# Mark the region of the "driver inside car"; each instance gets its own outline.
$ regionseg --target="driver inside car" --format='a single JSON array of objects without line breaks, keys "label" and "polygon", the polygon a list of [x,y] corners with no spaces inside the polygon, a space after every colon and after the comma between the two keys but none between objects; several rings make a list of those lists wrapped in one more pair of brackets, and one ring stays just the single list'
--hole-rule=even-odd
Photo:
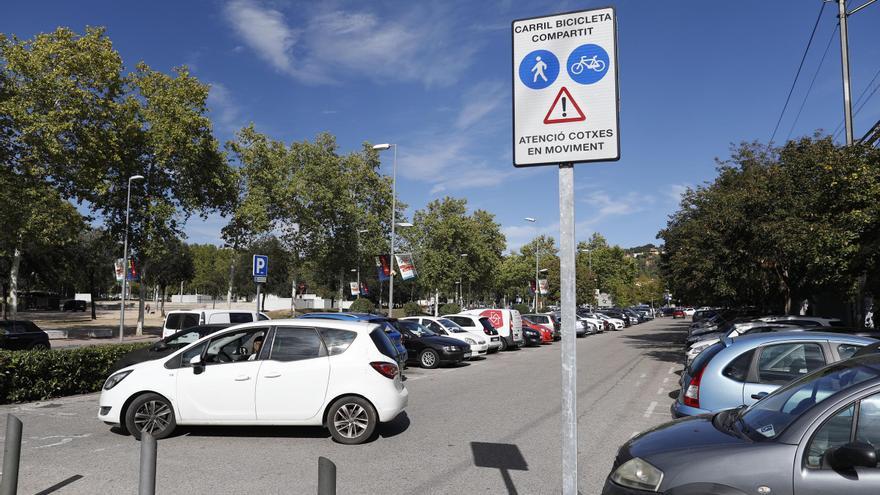
[{"label": "driver inside car", "polygon": [[252,350],[248,360],[255,360],[259,355],[264,339],[264,335],[259,333],[254,339],[252,345]]}]

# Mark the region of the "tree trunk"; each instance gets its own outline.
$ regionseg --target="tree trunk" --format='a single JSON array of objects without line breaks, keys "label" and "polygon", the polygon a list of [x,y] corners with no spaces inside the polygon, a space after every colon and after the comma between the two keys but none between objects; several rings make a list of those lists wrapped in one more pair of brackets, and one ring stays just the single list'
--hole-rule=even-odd
[{"label": "tree trunk", "polygon": [[136,329],[136,335],[139,336],[143,335],[145,311],[146,286],[144,282],[146,274],[145,267],[142,266],[139,281],[139,294],[138,317],[138,321]]},{"label": "tree trunk", "polygon": [[265,311],[265,303],[267,295],[267,291],[265,291],[261,294],[262,300],[260,304],[260,309],[263,311]]},{"label": "tree trunk", "polygon": [[20,235],[14,250],[12,263],[10,271],[10,278],[9,282],[10,290],[10,295],[9,312],[13,320],[17,319],[18,303],[18,275],[21,259],[21,245],[22,239]]},{"label": "tree trunk", "polygon": [[434,305],[434,317],[439,317],[439,290],[435,288]]},{"label": "tree trunk", "polygon": [[159,305],[160,307],[160,314],[164,320],[165,314],[164,306],[166,298],[167,288],[164,284],[163,284],[161,288],[161,301]]},{"label": "tree trunk", "polygon": [[94,268],[89,271],[89,283],[91,299],[91,319],[96,321],[96,306],[95,308],[96,295],[94,277]]},{"label": "tree trunk", "polygon": [[8,287],[6,281],[1,284],[2,286],[2,301],[0,301],[0,304],[2,304],[2,317],[4,320],[7,319],[7,289]]},{"label": "tree trunk", "polygon": [[291,288],[291,298],[290,311],[290,315],[292,318],[294,314],[296,309],[295,303],[296,291],[296,281],[295,277],[292,281]]},{"label": "tree trunk", "polygon": [[227,297],[227,309],[231,309],[232,298],[233,290],[233,283],[234,277],[235,263],[236,257],[234,252],[230,265],[230,269],[228,286]]}]

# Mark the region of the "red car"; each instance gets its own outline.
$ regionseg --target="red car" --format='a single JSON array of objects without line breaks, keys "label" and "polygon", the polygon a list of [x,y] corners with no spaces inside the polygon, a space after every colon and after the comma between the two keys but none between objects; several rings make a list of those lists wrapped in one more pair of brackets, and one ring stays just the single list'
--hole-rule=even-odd
[{"label": "red car", "polygon": [[545,344],[553,342],[553,334],[552,330],[545,326],[538,324],[533,323],[523,317],[522,322],[523,327],[531,329],[539,332],[541,336],[541,343]]},{"label": "red car", "polygon": [[681,309],[675,309],[673,313],[673,317],[674,319],[681,318],[685,318],[686,316],[685,312]]}]

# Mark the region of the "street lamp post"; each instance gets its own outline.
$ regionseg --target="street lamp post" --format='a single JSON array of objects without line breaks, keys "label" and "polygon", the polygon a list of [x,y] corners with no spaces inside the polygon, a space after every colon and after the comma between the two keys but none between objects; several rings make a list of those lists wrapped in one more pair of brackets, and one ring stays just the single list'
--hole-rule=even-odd
[{"label": "street lamp post", "polygon": [[[538,311],[539,289],[539,243],[536,237],[535,250],[535,256],[536,260],[535,269],[535,287],[534,306],[534,310],[536,314]],[[536,223],[536,219],[532,217],[525,217],[525,220],[532,223]]]},{"label": "street lamp post", "polygon": [[360,240],[360,235],[364,233],[368,232],[368,229],[359,229],[357,232],[357,265],[356,269],[357,273],[358,296],[359,298],[361,294],[360,277],[361,245]]},{"label": "street lamp post", "polygon": [[392,209],[391,226],[390,249],[390,260],[391,270],[389,282],[388,317],[392,316],[393,306],[394,276],[394,268],[395,262],[394,255],[395,235],[396,213],[396,169],[397,145],[385,143],[373,146],[373,150],[382,151],[394,147],[392,177]]},{"label": "street lamp post", "polygon": [[145,178],[141,175],[134,175],[128,178],[126,209],[126,218],[124,238],[123,267],[122,287],[120,302],[121,300],[119,337],[119,343],[123,342],[125,310],[126,288],[127,277],[129,272],[128,259],[128,242],[129,220],[131,185],[133,180],[140,180]]},{"label": "street lamp post", "polygon": [[[460,275],[458,284],[459,294],[459,304],[462,309],[464,305],[463,302],[463,292],[462,277],[460,273]],[[461,253],[459,257],[463,259],[468,258],[468,254],[466,253]]]}]

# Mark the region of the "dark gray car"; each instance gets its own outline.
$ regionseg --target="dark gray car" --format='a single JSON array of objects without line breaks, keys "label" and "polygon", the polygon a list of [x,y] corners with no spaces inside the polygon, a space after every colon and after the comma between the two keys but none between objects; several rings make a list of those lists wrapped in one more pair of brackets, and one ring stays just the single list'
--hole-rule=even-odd
[{"label": "dark gray car", "polygon": [[806,495],[832,494],[863,495],[880,493],[880,472],[877,448],[880,444],[880,355],[866,355],[830,365],[791,383],[751,406],[687,418],[662,425],[635,437],[620,448],[603,491],[603,495],[663,493],[670,495],[731,495],[735,494]]}]

